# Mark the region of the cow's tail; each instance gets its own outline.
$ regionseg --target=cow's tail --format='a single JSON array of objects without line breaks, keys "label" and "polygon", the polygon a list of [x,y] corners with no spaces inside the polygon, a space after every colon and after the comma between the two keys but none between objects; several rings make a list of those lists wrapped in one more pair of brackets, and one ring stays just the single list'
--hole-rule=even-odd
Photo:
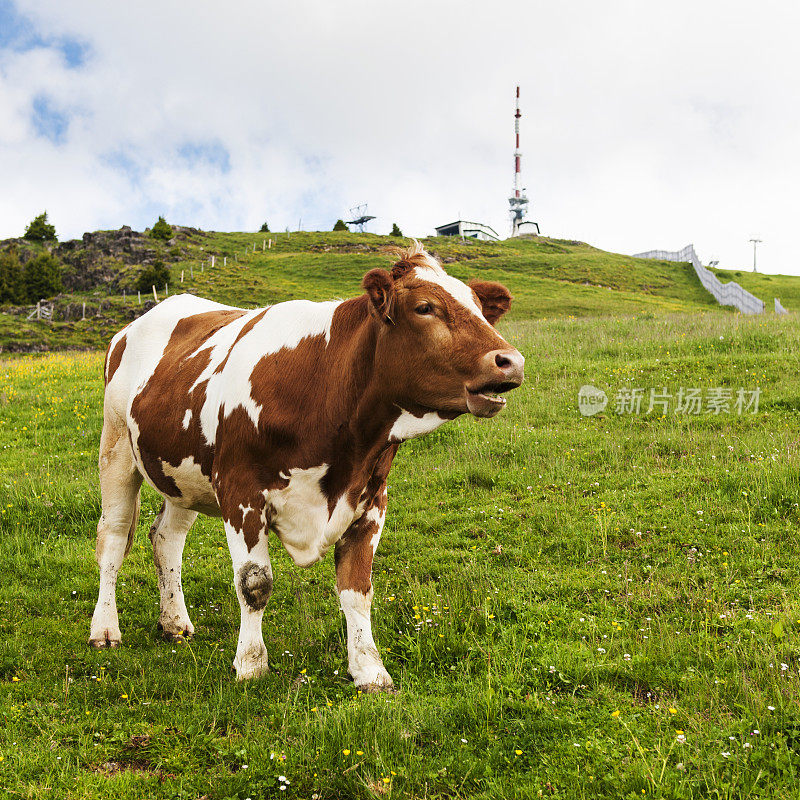
[{"label": "cow's tail", "polygon": [[124,557],[127,557],[132,547],[136,530],[138,524],[140,513],[140,507],[141,503],[140,498],[140,492],[137,492],[135,501],[130,529],[129,529]]}]

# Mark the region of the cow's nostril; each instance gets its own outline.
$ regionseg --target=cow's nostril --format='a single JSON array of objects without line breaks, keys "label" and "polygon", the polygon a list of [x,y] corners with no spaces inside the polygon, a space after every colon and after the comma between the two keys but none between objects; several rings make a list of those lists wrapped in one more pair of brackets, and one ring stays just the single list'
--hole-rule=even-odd
[{"label": "cow's nostril", "polygon": [[506,369],[512,365],[512,363],[510,359],[498,352],[495,356],[495,362],[498,367],[502,369]]}]

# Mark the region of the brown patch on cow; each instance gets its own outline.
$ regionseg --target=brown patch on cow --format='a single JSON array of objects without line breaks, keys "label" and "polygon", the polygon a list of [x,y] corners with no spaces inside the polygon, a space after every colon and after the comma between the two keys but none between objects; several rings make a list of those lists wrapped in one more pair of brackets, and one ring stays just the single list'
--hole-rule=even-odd
[{"label": "brown patch on cow", "polygon": [[271,525],[270,513],[264,491],[284,489],[289,485],[289,480],[281,476],[284,462],[288,460],[286,450],[281,448],[287,444],[278,436],[270,438],[254,426],[249,415],[242,406],[236,406],[227,417],[219,413],[218,442],[212,484],[223,518],[236,530],[243,534],[249,553]]},{"label": "brown patch on cow", "polygon": [[399,445],[393,444],[385,450],[379,459],[364,491],[364,496],[368,499],[362,516],[351,524],[337,544],[334,552],[337,586],[339,591],[350,589],[368,594],[371,589],[371,572],[374,555],[372,537],[379,532],[378,522],[367,518],[367,513],[373,509],[385,515],[388,501],[386,489],[386,480]]},{"label": "brown patch on cow", "polygon": [[[193,458],[204,475],[210,480],[214,453],[213,443],[206,442],[200,426],[200,412],[205,402],[207,380],[191,389],[210,361],[211,348],[201,349],[204,343],[220,328],[245,314],[243,310],[221,310],[201,313],[179,320],[171,335],[162,357],[149,380],[133,401],[130,414],[139,426],[139,436],[135,444],[145,471],[158,490],[167,496],[179,498],[183,495],[172,476],[164,474],[163,462],[178,467],[185,458]],[[193,412],[187,429],[182,426],[187,409]]]},{"label": "brown patch on cow", "polygon": [[371,588],[371,572],[374,553],[371,542],[373,535],[378,532],[378,525],[375,521],[366,519],[366,515],[351,524],[335,547],[334,555],[337,587],[340,592],[348,589],[368,594]]},{"label": "brown patch on cow", "polygon": [[106,386],[112,379],[121,362],[122,357],[126,348],[127,340],[127,336],[123,335],[114,345],[110,344],[106,354],[105,377]]},{"label": "brown patch on cow", "polygon": [[499,283],[473,280],[468,283],[469,288],[474,292],[482,309],[484,316],[489,323],[493,325],[510,309],[512,297],[507,288]]},{"label": "brown patch on cow", "polygon": [[245,563],[240,569],[238,575],[239,588],[246,603],[253,611],[259,611],[266,607],[269,598],[272,592],[273,580],[270,566],[260,566],[251,561]]}]

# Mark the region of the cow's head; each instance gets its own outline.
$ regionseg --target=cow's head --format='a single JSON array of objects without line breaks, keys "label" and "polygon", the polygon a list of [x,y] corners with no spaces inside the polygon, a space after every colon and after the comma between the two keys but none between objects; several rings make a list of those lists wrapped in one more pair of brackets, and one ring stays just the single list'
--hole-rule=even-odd
[{"label": "cow's head", "polygon": [[500,283],[475,281],[468,285],[447,274],[416,240],[409,249],[396,251],[399,258],[390,271],[375,268],[364,276],[363,285],[369,298],[371,312],[377,321],[376,367],[399,405],[408,410],[433,411],[455,415],[467,412],[479,417],[492,417],[506,405],[502,393],[519,386],[523,379],[524,357],[503,339],[493,326],[510,307],[511,295]]}]

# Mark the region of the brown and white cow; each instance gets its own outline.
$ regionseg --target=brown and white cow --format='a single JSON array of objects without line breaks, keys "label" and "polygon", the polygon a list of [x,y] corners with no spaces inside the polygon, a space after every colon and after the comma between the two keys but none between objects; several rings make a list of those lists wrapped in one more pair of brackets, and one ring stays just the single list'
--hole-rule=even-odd
[{"label": "brown and white cow", "polygon": [[267,670],[267,655],[262,636],[262,615],[273,586],[267,534],[271,528],[298,566],[310,566],[335,545],[336,585],[347,625],[349,670],[358,688],[392,689],[392,681],[377,651],[371,631],[372,563],[386,515],[388,470],[401,442],[431,431],[463,413],[491,418],[506,404],[500,393],[521,385],[524,359],[492,326],[509,309],[511,294],[498,283],[473,282],[469,286],[450,276],[416,241],[389,270],[374,269],[363,276],[364,295],[344,301],[320,302],[297,300],[248,311],[187,295],[170,297],[113,337],[106,358],[104,416],[99,458],[102,505],[96,550],[101,582],[89,640],[94,647],[117,647],[121,639],[115,596],[116,581],[124,557],[130,549],[138,517],[140,487],[143,479],[165,498],[150,532],[160,592],[160,627],[169,639],[193,634],[180,582],[184,537],[199,512],[222,517],[233,565],[234,584],[241,610],[241,625],[234,665],[239,680],[256,676]]}]

